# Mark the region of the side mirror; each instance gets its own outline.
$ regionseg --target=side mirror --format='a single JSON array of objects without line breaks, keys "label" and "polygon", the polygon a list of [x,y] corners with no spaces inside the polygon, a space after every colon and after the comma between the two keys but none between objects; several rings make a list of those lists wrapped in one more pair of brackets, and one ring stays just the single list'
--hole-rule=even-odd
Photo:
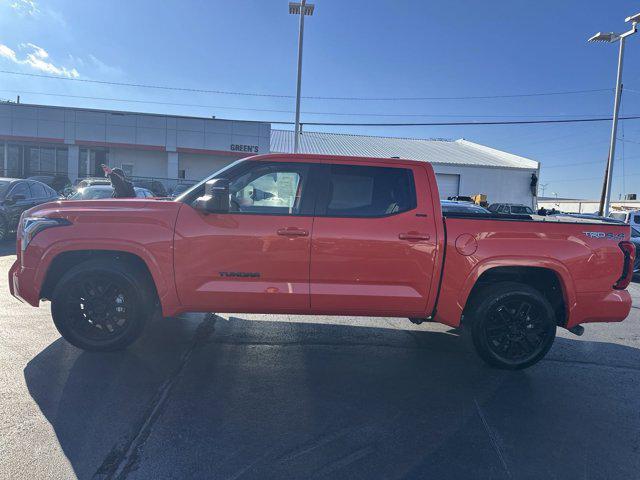
[{"label": "side mirror", "polygon": [[12,205],[19,201],[26,199],[25,195],[21,194],[14,194],[16,195],[11,195],[6,197],[5,199],[5,203],[9,205]]},{"label": "side mirror", "polygon": [[205,195],[196,199],[194,205],[196,209],[205,213],[228,213],[230,208],[229,188],[230,180],[221,178],[219,179],[213,179],[205,183]]}]

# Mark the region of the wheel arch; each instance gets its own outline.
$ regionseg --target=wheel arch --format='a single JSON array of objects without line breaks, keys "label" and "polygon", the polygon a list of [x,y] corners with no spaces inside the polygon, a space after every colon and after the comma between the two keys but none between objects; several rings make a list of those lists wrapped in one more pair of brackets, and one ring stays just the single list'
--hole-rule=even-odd
[{"label": "wheel arch", "polygon": [[517,281],[531,286],[542,293],[550,302],[556,313],[557,325],[566,326],[572,311],[576,303],[576,296],[572,278],[566,266],[557,261],[550,259],[540,259],[536,261],[529,259],[496,259],[478,265],[467,278],[460,294],[459,304],[464,305],[463,316],[472,302],[475,295],[486,285],[500,281]]},{"label": "wheel arch", "polygon": [[117,262],[123,262],[141,272],[148,280],[158,301],[159,299],[158,290],[154,276],[150,268],[143,258],[136,254],[131,252],[119,250],[69,250],[57,254],[51,261],[44,277],[40,291],[40,298],[49,300],[56,286],[64,274],[72,268],[80,263],[98,258],[102,258]]}]

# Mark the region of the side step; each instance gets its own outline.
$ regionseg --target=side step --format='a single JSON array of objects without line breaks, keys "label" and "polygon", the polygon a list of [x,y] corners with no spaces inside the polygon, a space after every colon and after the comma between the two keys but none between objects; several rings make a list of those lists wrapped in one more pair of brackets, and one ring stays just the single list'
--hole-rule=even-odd
[{"label": "side step", "polygon": [[567,330],[578,336],[582,336],[585,330],[583,326],[581,325],[577,325]]},{"label": "side step", "polygon": [[413,323],[418,325],[423,323],[425,322],[429,322],[433,321],[432,318],[433,317],[422,318],[410,317],[409,320]]}]

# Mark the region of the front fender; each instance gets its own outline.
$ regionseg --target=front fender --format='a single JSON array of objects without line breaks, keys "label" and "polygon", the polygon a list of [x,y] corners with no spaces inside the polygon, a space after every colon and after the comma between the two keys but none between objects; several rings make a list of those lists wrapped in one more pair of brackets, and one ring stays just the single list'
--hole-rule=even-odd
[{"label": "front fender", "polygon": [[172,254],[172,249],[169,244],[164,258],[159,259],[156,254],[150,251],[145,245],[128,240],[89,238],[84,238],[80,241],[76,240],[63,240],[50,244],[41,253],[40,260],[35,268],[34,283],[41,288],[45,281],[49,268],[56,257],[62,253],[78,251],[111,251],[127,253],[139,257],[146,265],[155,284],[156,290],[165,316],[171,316],[179,306],[174,282]]}]

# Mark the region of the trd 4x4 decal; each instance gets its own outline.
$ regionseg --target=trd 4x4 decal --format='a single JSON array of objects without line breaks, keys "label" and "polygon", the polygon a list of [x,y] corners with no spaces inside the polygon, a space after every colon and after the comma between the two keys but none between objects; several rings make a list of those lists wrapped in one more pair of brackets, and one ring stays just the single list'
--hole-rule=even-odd
[{"label": "trd 4x4 decal", "polygon": [[582,233],[584,233],[587,237],[596,239],[603,239],[620,241],[624,240],[625,236],[623,233],[618,233],[618,234],[602,232],[592,231],[586,231]]}]

